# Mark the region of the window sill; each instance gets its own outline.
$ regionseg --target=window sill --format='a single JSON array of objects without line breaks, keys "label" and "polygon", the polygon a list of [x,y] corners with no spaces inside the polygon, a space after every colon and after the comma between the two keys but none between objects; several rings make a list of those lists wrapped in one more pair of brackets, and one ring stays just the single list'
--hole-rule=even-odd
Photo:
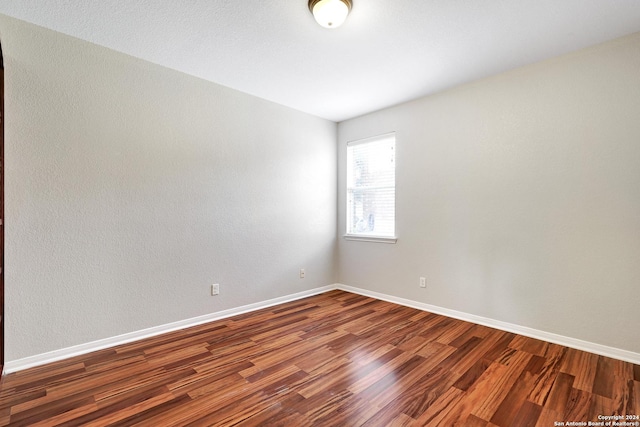
[{"label": "window sill", "polygon": [[344,236],[345,240],[358,241],[367,242],[380,243],[395,244],[397,241],[397,237],[380,237],[374,236],[358,235],[346,234]]}]

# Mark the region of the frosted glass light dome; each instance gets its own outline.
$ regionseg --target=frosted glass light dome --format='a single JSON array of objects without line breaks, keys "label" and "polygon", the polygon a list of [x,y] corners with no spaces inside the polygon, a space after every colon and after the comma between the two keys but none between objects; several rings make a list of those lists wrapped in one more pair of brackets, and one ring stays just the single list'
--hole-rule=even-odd
[{"label": "frosted glass light dome", "polygon": [[318,24],[326,28],[336,28],[343,24],[351,8],[351,2],[348,0],[309,0],[309,8]]}]

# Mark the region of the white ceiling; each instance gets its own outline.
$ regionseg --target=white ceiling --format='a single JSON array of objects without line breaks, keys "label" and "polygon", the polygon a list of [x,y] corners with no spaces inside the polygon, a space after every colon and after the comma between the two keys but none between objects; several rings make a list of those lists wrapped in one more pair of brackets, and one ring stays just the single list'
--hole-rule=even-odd
[{"label": "white ceiling", "polygon": [[445,89],[459,84],[592,45],[640,30],[640,0],[354,0],[352,12],[343,26],[332,31],[315,24],[304,0],[1,0],[1,13],[70,35],[334,121],[340,121]]}]

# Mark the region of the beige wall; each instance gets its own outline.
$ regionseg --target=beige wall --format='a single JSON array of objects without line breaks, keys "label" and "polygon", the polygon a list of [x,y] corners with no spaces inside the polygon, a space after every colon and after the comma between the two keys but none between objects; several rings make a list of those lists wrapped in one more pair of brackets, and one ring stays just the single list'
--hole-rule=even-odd
[{"label": "beige wall", "polygon": [[[336,124],[1,15],[0,36],[5,56],[6,100],[6,361],[12,360],[328,285],[335,281],[336,179]],[[209,297],[209,284],[221,283],[221,296]],[[306,279],[298,279],[299,268],[306,267]]]},{"label": "beige wall", "polygon": [[[365,289],[640,353],[640,119],[640,34],[635,35],[341,123],[336,151],[336,124],[1,15],[0,30],[6,65],[6,361],[17,359],[327,285],[336,281]],[[396,130],[397,142],[397,245],[335,240],[344,233],[344,158],[346,142]],[[208,297],[210,283],[221,283],[221,297]],[[418,276],[427,276],[427,290],[418,288]],[[307,278],[297,278],[300,267],[306,268]]]},{"label": "beige wall", "polygon": [[[339,280],[343,284],[635,352],[640,352],[640,33],[563,57],[515,70],[429,97],[339,123],[339,236],[345,231],[345,143],[395,130],[397,141],[397,245],[338,240]],[[418,288],[418,276],[427,277],[427,290]]]}]

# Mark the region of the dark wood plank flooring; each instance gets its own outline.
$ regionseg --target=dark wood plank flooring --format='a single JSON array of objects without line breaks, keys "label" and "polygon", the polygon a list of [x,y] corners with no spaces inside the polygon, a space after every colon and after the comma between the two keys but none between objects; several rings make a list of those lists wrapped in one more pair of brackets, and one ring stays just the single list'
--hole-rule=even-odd
[{"label": "dark wood plank flooring", "polygon": [[598,422],[598,416],[640,415],[640,366],[481,326],[341,291],[334,291],[313,297],[6,375],[0,386],[0,425],[25,426],[322,426],[554,426],[567,421]]}]

